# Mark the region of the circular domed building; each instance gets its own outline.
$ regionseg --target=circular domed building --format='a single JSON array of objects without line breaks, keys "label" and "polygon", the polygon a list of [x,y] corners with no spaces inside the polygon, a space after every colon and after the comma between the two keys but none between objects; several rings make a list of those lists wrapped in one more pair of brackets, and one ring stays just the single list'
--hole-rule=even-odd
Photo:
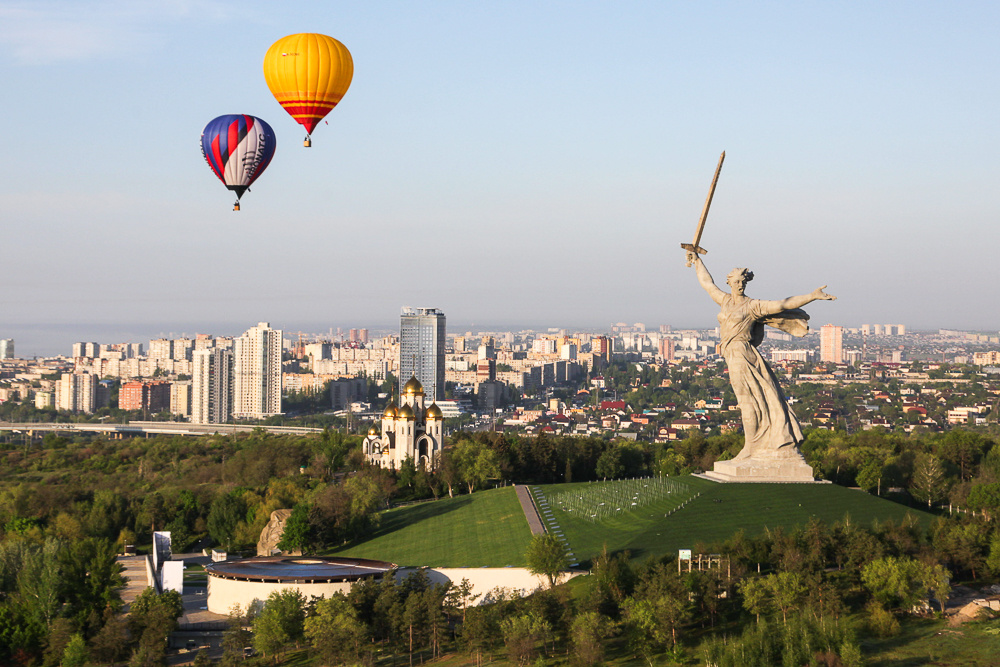
[{"label": "circular domed building", "polygon": [[443,447],[443,413],[434,402],[426,409],[424,403],[425,394],[422,384],[413,376],[404,386],[399,407],[391,397],[382,415],[381,434],[370,432],[364,441],[363,450],[367,460],[374,465],[398,469],[408,457],[417,465],[423,464],[429,471],[436,467],[439,454]]},{"label": "circular domed building", "polygon": [[307,599],[313,596],[329,596],[338,592],[347,593],[355,581],[371,577],[379,579],[396,568],[395,564],[383,561],[351,558],[291,557],[277,556],[237,559],[211,563],[204,566],[208,576],[208,611],[220,614],[228,614],[235,603],[244,609],[256,600],[265,601],[272,592],[291,588],[299,590]]}]

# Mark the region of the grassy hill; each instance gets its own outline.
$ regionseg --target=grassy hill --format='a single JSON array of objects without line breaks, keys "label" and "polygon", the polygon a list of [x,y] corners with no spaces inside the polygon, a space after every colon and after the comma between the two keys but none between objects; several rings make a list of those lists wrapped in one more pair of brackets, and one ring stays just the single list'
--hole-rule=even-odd
[{"label": "grassy hill", "polygon": [[570,491],[584,495],[605,484],[617,484],[621,482],[548,485],[530,487],[538,503],[543,504],[546,498],[552,510],[549,528],[558,525],[576,556],[582,561],[599,553],[605,544],[610,552],[628,549],[637,560],[673,552],[682,548],[692,548],[698,541],[709,543],[725,539],[741,528],[750,536],[780,526],[788,528],[806,523],[812,516],[831,524],[847,515],[860,524],[869,526],[873,520],[900,520],[909,513],[925,524],[934,516],[862,492],[830,484],[721,484],[690,476],[673,479],[686,489],[646,505],[631,508],[599,521],[590,521],[576,513],[562,509],[552,501]]},{"label": "grassy hill", "polygon": [[334,550],[328,554],[387,560],[405,566],[466,567],[523,565],[525,551],[532,536],[513,487],[506,487],[388,510],[382,514],[379,528],[365,541]]},{"label": "grassy hill", "polygon": [[[671,490],[646,500],[631,501],[637,483],[624,481],[531,486],[549,529],[561,532],[581,563],[599,553],[605,544],[611,552],[628,549],[637,560],[672,553],[678,549],[725,539],[741,528],[750,536],[780,526],[788,528],[806,523],[812,516],[831,524],[847,515],[864,526],[875,520],[900,520],[909,513],[925,524],[934,516],[864,493],[830,484],[720,484],[694,477],[671,478]],[[401,565],[422,565],[446,567],[522,566],[530,533],[513,488],[508,487],[394,509],[383,513],[380,526],[368,540],[329,552],[333,554],[390,560]],[[584,517],[580,507],[567,504],[573,496],[588,501],[609,503],[612,497],[629,501],[600,516]]]}]

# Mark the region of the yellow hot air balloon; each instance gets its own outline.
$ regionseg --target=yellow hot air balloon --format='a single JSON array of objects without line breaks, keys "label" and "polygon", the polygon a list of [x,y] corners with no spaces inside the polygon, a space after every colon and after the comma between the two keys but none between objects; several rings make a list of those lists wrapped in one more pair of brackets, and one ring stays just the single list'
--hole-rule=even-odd
[{"label": "yellow hot air balloon", "polygon": [[280,104],[296,121],[305,127],[307,134],[304,144],[308,148],[311,144],[311,134],[317,124],[339,103],[349,87],[353,76],[353,60],[349,51],[341,42],[329,36],[313,33],[301,33],[287,36],[276,41],[268,50],[264,58],[263,69],[266,82],[270,90]]}]

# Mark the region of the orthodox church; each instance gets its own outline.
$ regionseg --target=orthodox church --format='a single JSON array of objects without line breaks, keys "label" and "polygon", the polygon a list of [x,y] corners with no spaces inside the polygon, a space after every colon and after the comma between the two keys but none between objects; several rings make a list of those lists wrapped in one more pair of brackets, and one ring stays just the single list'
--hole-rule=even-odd
[{"label": "orthodox church", "polygon": [[404,386],[398,408],[392,397],[383,413],[381,424],[381,435],[373,427],[363,442],[363,449],[366,459],[372,464],[399,470],[403,461],[410,457],[418,467],[422,461],[428,471],[435,468],[443,445],[443,415],[435,402],[425,409],[425,395],[422,384],[413,376]]}]

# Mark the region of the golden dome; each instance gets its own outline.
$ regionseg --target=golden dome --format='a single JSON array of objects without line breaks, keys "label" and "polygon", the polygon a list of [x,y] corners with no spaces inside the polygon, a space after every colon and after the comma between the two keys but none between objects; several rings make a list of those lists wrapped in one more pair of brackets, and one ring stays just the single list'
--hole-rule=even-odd
[{"label": "golden dome", "polygon": [[376,431],[375,428],[370,428],[368,432],[368,435],[372,436],[376,435]]},{"label": "golden dome", "polygon": [[413,376],[404,386],[403,392],[408,395],[424,395],[423,385]]},{"label": "golden dome", "polygon": [[383,418],[396,418],[398,415],[398,410],[394,400],[390,400],[389,404],[388,404],[383,413]]},{"label": "golden dome", "polygon": [[413,411],[409,405],[403,405],[398,412],[398,419],[414,420],[415,416]]},{"label": "golden dome", "polygon": [[436,403],[432,403],[432,405],[427,409],[425,417],[428,420],[443,420],[443,414],[439,407],[438,407]]}]

